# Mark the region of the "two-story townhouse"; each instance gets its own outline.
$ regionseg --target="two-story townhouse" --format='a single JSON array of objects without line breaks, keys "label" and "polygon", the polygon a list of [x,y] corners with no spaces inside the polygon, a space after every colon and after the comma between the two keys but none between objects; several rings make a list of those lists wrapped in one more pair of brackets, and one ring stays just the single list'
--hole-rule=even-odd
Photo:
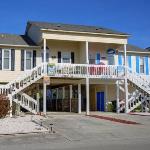
[{"label": "two-story townhouse", "polygon": [[[0,83],[2,84],[0,87],[1,94],[4,94],[9,97],[11,106],[15,104],[35,114],[43,110],[44,115],[48,111],[58,111],[77,112],[86,111],[87,116],[92,111],[107,111],[107,106],[110,101],[116,101],[116,109],[118,113],[123,109],[128,113],[136,108],[137,106],[142,105],[143,110],[147,110],[149,103],[149,81],[148,77],[149,73],[149,51],[145,51],[141,49],[127,44],[127,42],[129,35],[124,33],[105,28],[89,26],[77,25],[59,24],[55,23],[35,22],[29,21],[26,28],[25,35],[18,35],[0,34]],[[12,116],[12,109],[10,113]]]}]

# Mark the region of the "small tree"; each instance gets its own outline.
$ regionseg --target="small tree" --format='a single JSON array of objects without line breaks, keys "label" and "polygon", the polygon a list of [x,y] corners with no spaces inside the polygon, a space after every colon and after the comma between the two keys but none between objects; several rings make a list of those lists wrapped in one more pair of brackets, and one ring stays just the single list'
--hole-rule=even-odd
[{"label": "small tree", "polygon": [[4,118],[8,113],[10,109],[10,102],[8,98],[4,95],[0,95],[0,118]]}]

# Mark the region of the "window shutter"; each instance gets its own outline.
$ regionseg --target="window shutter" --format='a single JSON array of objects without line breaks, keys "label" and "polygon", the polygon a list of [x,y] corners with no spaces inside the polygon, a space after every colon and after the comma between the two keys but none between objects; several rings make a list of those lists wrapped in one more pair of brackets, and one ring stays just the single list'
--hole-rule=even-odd
[{"label": "window shutter", "polygon": [[58,52],[58,63],[61,63],[61,52]]},{"label": "window shutter", "polygon": [[129,68],[132,68],[131,56],[129,54],[128,59],[128,64]]},{"label": "window shutter", "polygon": [[0,70],[2,70],[2,49],[0,47]]},{"label": "window shutter", "polygon": [[140,72],[140,68],[139,63],[140,57],[138,56],[136,56],[136,72],[139,73]]},{"label": "window shutter", "polygon": [[11,49],[11,71],[14,71],[15,69],[15,49]]},{"label": "window shutter", "polygon": [[74,52],[71,52],[71,63],[75,64],[74,63]]},{"label": "window shutter", "polygon": [[33,68],[36,67],[36,50],[33,50]]},{"label": "window shutter", "polygon": [[146,68],[145,66],[146,71],[146,75],[149,75],[149,67],[148,63],[149,65],[148,60],[148,56],[146,56],[145,59],[145,64]]},{"label": "window shutter", "polygon": [[122,65],[122,55],[120,53],[118,56],[118,65]]},{"label": "window shutter", "polygon": [[24,71],[24,58],[25,60],[24,55],[24,50],[21,50],[21,71]]}]

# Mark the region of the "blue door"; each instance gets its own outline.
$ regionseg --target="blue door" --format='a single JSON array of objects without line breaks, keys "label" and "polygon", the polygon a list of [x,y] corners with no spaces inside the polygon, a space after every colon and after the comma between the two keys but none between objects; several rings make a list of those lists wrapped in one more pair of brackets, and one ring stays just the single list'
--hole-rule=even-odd
[{"label": "blue door", "polygon": [[105,107],[104,102],[104,92],[97,92],[97,111],[104,111],[105,110],[104,105]]}]

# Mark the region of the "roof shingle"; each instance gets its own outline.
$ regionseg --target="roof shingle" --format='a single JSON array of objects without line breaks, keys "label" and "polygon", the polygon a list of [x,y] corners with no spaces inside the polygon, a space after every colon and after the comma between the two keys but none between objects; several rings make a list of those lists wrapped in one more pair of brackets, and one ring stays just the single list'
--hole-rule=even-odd
[{"label": "roof shingle", "polygon": [[58,30],[69,31],[83,32],[92,33],[97,33],[101,34],[100,33],[120,35],[127,36],[129,36],[129,34],[128,34],[114,30],[102,27],[97,26],[93,26],[77,25],[68,24],[56,23],[40,22],[32,21],[28,21],[28,26],[34,25],[39,27],[41,29],[49,29],[56,30],[60,31]]},{"label": "roof shingle", "polygon": [[21,35],[7,34],[0,34],[0,44],[3,45],[17,45],[15,46],[19,45],[20,47],[20,45],[25,46],[37,46],[30,38],[25,35]]}]

